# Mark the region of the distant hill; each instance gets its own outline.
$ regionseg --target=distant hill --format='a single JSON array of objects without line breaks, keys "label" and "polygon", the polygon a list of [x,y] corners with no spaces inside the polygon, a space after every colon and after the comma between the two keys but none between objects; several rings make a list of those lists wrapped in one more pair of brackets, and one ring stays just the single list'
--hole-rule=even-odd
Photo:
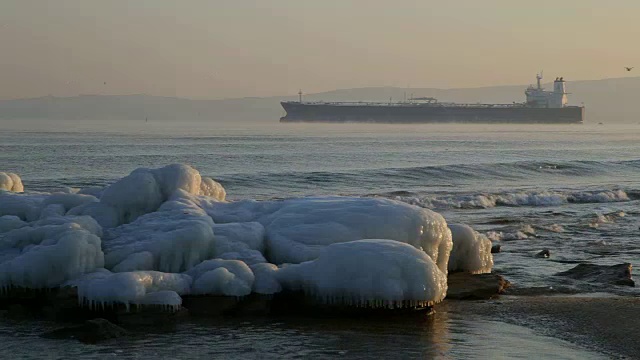
[{"label": "distant hill", "polygon": [[[284,113],[278,102],[285,100],[296,100],[298,96],[291,96],[259,98],[245,98],[218,100],[195,100],[179,98],[142,95],[83,95],[71,97],[45,97],[26,99],[0,101],[0,119],[22,119],[29,118],[101,120],[141,120],[145,119],[173,121],[185,120],[222,121],[277,121]],[[635,103],[640,97],[640,77],[624,78],[568,82],[569,100],[572,105],[586,105],[586,122],[618,122],[635,123],[640,121],[640,106]],[[523,102],[526,85],[451,89],[382,87],[345,89],[305,95],[304,99],[311,101],[323,100],[328,101],[378,101],[401,100],[412,95],[434,97],[443,102],[492,103],[502,103]],[[551,84],[546,84],[546,88],[551,88]]]}]

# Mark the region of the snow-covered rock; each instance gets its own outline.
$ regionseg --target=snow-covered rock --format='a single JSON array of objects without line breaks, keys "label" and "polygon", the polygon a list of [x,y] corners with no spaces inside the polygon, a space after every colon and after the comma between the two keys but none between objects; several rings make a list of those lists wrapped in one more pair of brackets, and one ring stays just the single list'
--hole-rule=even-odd
[{"label": "snow-covered rock", "polygon": [[324,303],[368,307],[378,307],[397,308],[433,305],[445,298],[447,287],[447,278],[445,273],[440,270],[430,256],[410,245],[392,240],[380,240],[373,239],[331,244],[316,260],[285,266],[276,272],[276,277],[285,289],[294,291],[300,290]]},{"label": "snow-covered rock", "polygon": [[309,198],[259,202],[251,201],[244,201],[236,203],[218,203],[200,204],[204,209],[216,222],[223,223],[228,221],[260,222],[266,228],[266,258],[274,264],[299,263],[317,258],[327,246],[336,243],[373,238],[394,240],[409,244],[426,252],[445,273],[452,245],[450,232],[443,217],[435,212],[393,200],[373,198],[328,197],[326,198]]},{"label": "snow-covered rock", "polygon": [[21,178],[17,174],[8,172],[0,172],[0,190],[3,190],[15,192],[24,192],[24,187]]},{"label": "snow-covered rock", "polygon": [[104,266],[104,260],[100,238],[102,231],[99,225],[91,217],[51,217],[33,222],[20,224],[15,218],[3,216],[3,232],[0,232],[0,288],[15,287],[22,287],[35,289],[56,287],[68,280]]},{"label": "snow-covered rock", "polygon": [[138,168],[129,175],[121,179],[103,190],[98,203],[84,205],[75,209],[75,213],[93,216],[104,228],[110,228],[131,222],[143,215],[157,210],[160,205],[180,190],[189,194],[209,196],[218,201],[224,201],[226,194],[221,185],[208,178],[202,178],[198,171],[190,166],[181,164],[175,164],[156,169]]},{"label": "snow-covered rock", "polygon": [[205,212],[190,201],[188,197],[181,196],[182,191],[177,191],[175,195],[168,201],[162,204],[157,211],[140,216],[135,221],[107,230],[103,242],[103,246],[105,254],[105,266],[114,271],[152,270],[177,273],[185,271],[205,260],[213,258],[214,252],[214,244],[213,221]]},{"label": "snow-covered rock", "polygon": [[192,281],[191,277],[185,274],[177,274],[152,271],[141,271],[113,273],[103,269],[97,272],[91,273],[67,283],[68,286],[77,286],[79,301],[84,305],[94,308],[98,306],[112,306],[123,303],[128,309],[131,304],[142,305],[159,305],[174,309],[179,308],[182,303],[181,295],[190,293]]},{"label": "snow-covered rock", "polygon": [[450,256],[448,267],[449,271],[465,271],[474,274],[490,273],[493,266],[493,257],[491,253],[491,241],[485,236],[475,231],[467,225],[461,224],[450,224],[449,227],[451,231],[453,240],[453,249]]},{"label": "snow-covered rock", "polygon": [[250,294],[255,278],[253,273],[249,267],[243,262],[238,260],[229,260],[216,259],[204,261],[185,273],[189,275],[194,279],[192,294],[201,295],[215,295],[238,296],[244,296]]}]

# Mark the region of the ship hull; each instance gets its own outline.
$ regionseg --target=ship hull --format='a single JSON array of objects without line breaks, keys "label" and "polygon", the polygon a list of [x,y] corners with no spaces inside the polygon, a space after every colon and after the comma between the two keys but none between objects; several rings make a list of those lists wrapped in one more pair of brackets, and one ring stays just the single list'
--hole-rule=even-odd
[{"label": "ship hull", "polygon": [[413,106],[395,105],[385,106],[316,104],[293,102],[281,102],[287,114],[279,120],[283,122],[328,122],[332,123],[353,122],[392,123],[534,123],[557,124],[571,124],[582,123],[584,119],[584,108],[575,106],[559,108],[535,108],[523,106],[482,107],[464,106]]}]

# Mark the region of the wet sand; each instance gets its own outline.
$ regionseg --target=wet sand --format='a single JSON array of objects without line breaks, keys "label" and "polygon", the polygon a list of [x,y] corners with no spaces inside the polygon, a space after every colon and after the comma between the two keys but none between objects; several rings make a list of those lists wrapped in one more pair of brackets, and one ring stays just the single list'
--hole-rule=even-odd
[{"label": "wet sand", "polygon": [[[640,298],[603,296],[604,297],[588,297],[583,296],[504,296],[496,300],[482,301],[445,301],[439,310],[452,312],[476,314],[484,318],[524,326],[532,329],[537,333],[571,342],[589,350],[599,352],[614,358],[640,358]],[[509,347],[509,344],[503,343],[495,346]]]}]

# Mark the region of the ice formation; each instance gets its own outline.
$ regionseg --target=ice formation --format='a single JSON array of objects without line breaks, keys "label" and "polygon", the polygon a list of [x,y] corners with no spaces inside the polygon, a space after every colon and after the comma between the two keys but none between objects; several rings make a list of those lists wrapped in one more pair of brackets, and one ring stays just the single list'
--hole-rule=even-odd
[{"label": "ice formation", "polygon": [[121,179],[103,190],[98,203],[88,204],[75,210],[77,213],[93,216],[104,228],[111,228],[123,224],[130,223],[142,215],[156,211],[161,205],[179,190],[196,195],[213,196],[216,201],[224,201],[226,194],[220,184],[208,178],[202,178],[198,171],[188,165],[175,164],[156,169],[138,168],[129,175]]},{"label": "ice formation", "polygon": [[478,272],[491,270],[490,242],[485,255],[486,241],[476,233],[454,236],[441,215],[430,210],[384,198],[331,197],[278,200],[225,202],[226,192],[219,183],[204,177],[188,165],[170,165],[159,169],[140,168],[109,186],[53,193],[15,192],[15,180],[7,175],[0,180],[0,287],[46,288],[65,285],[77,287],[81,303],[94,307],[117,303],[166,306],[173,309],[179,307],[183,295],[247,296],[251,293],[274,294],[284,290],[302,291],[324,302],[373,307],[398,307],[430,305],[443,299],[447,290],[446,277],[448,269]]},{"label": "ice formation", "polygon": [[255,278],[252,291],[256,293],[261,294],[269,295],[278,293],[283,289],[279,281],[276,276],[276,272],[278,271],[278,267],[276,265],[268,263],[260,263],[249,266],[254,274]]},{"label": "ice formation", "polygon": [[247,250],[254,250],[260,253],[264,253],[265,247],[264,241],[265,235],[265,228],[259,222],[244,222],[240,223],[214,224],[213,228],[215,235],[215,241],[214,250],[216,255],[232,252],[239,252]]},{"label": "ice formation", "polygon": [[215,203],[205,206],[205,210],[217,222],[240,221],[245,222],[256,221],[264,225],[266,232],[266,258],[274,264],[299,263],[317,258],[327,246],[336,243],[372,238],[390,239],[410,244],[426,252],[438,265],[442,271],[446,272],[449,255],[452,244],[450,232],[443,217],[432,211],[392,200],[377,198],[328,197],[330,198],[308,198],[266,202],[247,201],[235,203]]},{"label": "ice formation", "polygon": [[42,204],[47,195],[41,194],[21,194],[3,191],[0,191],[0,216],[9,215],[16,216],[22,220],[30,222],[38,220],[42,211]]},{"label": "ice formation", "polygon": [[451,231],[453,240],[453,247],[449,261],[448,267],[449,271],[463,271],[475,274],[490,273],[493,266],[493,257],[491,253],[491,241],[485,236],[475,231],[469,226],[462,224],[450,224],[449,227]]},{"label": "ice formation", "polygon": [[49,288],[58,286],[66,281],[95,269],[103,267],[104,261],[100,238],[102,231],[95,221],[89,217],[52,217],[27,223],[14,216],[2,216],[0,238],[0,288],[12,287],[37,288]]},{"label": "ice formation", "polygon": [[171,199],[161,205],[157,211],[140,216],[133,222],[106,230],[103,243],[106,267],[115,271],[152,270],[177,273],[185,271],[205,260],[212,258],[214,254],[214,244],[213,221],[204,211],[191,202],[188,196],[184,196],[184,191],[178,190]]},{"label": "ice formation", "polygon": [[124,304],[128,309],[130,305],[157,305],[166,306],[176,309],[182,304],[181,296],[190,292],[192,280],[190,276],[183,274],[164,273],[153,271],[141,271],[113,273],[103,269],[100,271],[88,274],[66,284],[70,286],[77,286],[79,300],[82,304],[92,308],[110,306],[117,304]]},{"label": "ice formation", "polygon": [[189,275],[194,279],[192,293],[198,295],[215,295],[238,296],[244,296],[251,293],[255,278],[253,273],[249,267],[243,262],[238,260],[229,260],[216,259],[204,261],[185,273]]},{"label": "ice formation", "polygon": [[376,307],[399,308],[431,305],[445,298],[447,287],[447,277],[437,266],[430,256],[412,246],[397,241],[371,239],[332,244],[315,260],[286,266],[277,271],[276,275],[283,287],[290,290],[300,290],[324,303],[366,307]]},{"label": "ice formation", "polygon": [[24,188],[21,179],[17,174],[4,172],[0,172],[0,190],[3,190],[15,192],[23,192]]},{"label": "ice formation", "polygon": [[0,234],[7,232],[11,230],[17,229],[28,225],[28,223],[22,220],[18,216],[12,215],[5,215],[0,217]]}]

